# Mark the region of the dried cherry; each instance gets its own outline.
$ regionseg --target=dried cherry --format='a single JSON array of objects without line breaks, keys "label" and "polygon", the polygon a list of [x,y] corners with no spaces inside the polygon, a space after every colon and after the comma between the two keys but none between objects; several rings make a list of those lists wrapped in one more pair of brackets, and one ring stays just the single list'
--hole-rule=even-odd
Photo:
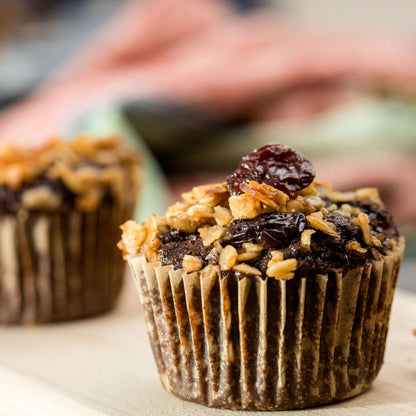
[{"label": "dried cherry", "polygon": [[286,246],[301,235],[302,231],[306,228],[307,223],[305,214],[301,213],[288,214],[288,213],[273,212],[261,215],[251,220],[236,220],[232,221],[222,240],[223,244],[230,244],[238,247],[247,242],[255,242],[260,244],[266,248],[281,248]]},{"label": "dried cherry", "polygon": [[240,184],[251,180],[269,185],[286,193],[293,197],[293,193],[306,187],[312,182],[315,176],[315,171],[310,161],[301,153],[287,146],[277,143],[267,144],[244,157],[235,172],[227,178],[227,184],[230,194],[237,195],[241,193]]}]

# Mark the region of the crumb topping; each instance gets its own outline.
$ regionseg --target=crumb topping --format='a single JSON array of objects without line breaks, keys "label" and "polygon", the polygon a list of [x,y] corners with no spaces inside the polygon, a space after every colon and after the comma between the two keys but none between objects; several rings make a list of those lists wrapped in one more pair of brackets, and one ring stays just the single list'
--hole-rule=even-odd
[{"label": "crumb topping", "polygon": [[[149,259],[183,268],[188,272],[218,269],[223,273],[239,273],[243,275],[266,276],[277,279],[291,279],[298,275],[306,275],[312,271],[322,273],[342,268],[346,265],[361,265],[369,258],[392,248],[397,240],[398,234],[390,215],[385,209],[376,188],[364,188],[351,192],[336,192],[326,183],[314,181],[299,189],[292,179],[291,187],[287,185],[276,188],[268,183],[276,183],[276,177],[266,183],[261,183],[251,178],[243,181],[240,174],[237,184],[234,174],[232,193],[226,182],[195,187],[182,195],[182,201],[170,206],[165,217],[149,219],[143,226],[130,221],[122,226],[123,233],[119,246],[125,256],[143,254]],[[303,174],[298,168],[297,176]],[[286,193],[281,189],[291,189]]]},{"label": "crumb topping", "polygon": [[198,257],[190,255],[184,255],[183,262],[183,268],[189,273],[199,271],[202,267],[202,261]]},{"label": "crumb topping", "polygon": [[[11,191],[19,195],[19,199],[23,207],[29,209],[55,209],[59,207],[63,198],[63,191],[73,195],[75,206],[79,209],[86,211],[95,210],[105,196],[109,194],[114,198],[121,199],[127,187],[134,191],[138,186],[138,169],[140,162],[140,156],[135,152],[122,146],[120,139],[112,137],[101,140],[94,140],[80,135],[72,141],[53,140],[39,148],[19,148],[11,146],[0,146],[0,186],[2,193],[10,195]],[[60,187],[60,192],[56,191]]]}]

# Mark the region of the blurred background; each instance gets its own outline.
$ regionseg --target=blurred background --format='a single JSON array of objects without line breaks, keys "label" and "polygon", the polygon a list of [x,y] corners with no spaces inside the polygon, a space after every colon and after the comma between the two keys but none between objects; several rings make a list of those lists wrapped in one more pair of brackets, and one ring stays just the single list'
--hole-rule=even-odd
[{"label": "blurred background", "polygon": [[[166,191],[170,203],[183,191],[196,184],[220,181],[236,166],[241,157],[263,143],[274,141],[286,143],[304,152],[314,163],[320,179],[324,178],[343,190],[364,186],[377,186],[408,240],[407,256],[399,284],[404,288],[416,290],[416,115],[416,3],[412,0],[345,1],[311,0],[252,1],[247,0],[0,0],[0,140],[33,145],[58,134],[68,135],[82,131],[99,132],[126,131],[132,140],[145,145],[155,157],[168,181]],[[155,168],[148,177],[148,194],[166,192],[160,186],[160,175]],[[154,203],[149,209],[159,214],[164,213],[165,203]]]}]

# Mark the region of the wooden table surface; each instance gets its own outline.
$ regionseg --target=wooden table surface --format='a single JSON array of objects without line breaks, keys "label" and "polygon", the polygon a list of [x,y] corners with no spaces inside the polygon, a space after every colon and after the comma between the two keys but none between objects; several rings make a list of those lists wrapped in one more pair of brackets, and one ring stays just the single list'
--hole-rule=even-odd
[{"label": "wooden table surface", "polygon": [[[39,327],[13,327],[0,329],[0,416],[49,415],[166,415],[178,416],[203,415],[235,415],[239,412],[211,409],[181,401],[165,392],[160,384],[147,338],[144,319],[131,278],[129,278],[123,292],[122,300],[115,312],[102,317],[83,321]],[[370,390],[359,397],[333,405],[300,411],[286,412],[259,412],[262,416],[272,414],[296,416],[301,414],[330,416],[335,415],[416,415],[416,338],[412,334],[412,329],[416,327],[416,295],[403,291],[397,291],[394,303],[384,367]],[[243,412],[244,416],[255,412]]]}]

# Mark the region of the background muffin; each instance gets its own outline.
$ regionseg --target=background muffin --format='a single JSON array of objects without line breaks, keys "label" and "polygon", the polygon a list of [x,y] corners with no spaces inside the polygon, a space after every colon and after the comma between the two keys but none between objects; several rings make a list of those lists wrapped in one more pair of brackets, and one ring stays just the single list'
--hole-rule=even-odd
[{"label": "background muffin", "polygon": [[133,215],[139,184],[139,155],[123,147],[118,139],[95,140],[80,137],[70,142],[54,140],[40,148],[30,149],[2,147],[0,151],[0,323],[25,323],[48,322],[80,318],[107,311],[114,305],[121,287],[124,268],[120,256],[115,253],[114,246],[118,239],[117,232],[118,224]]},{"label": "background muffin", "polygon": [[332,402],[356,395],[367,389],[381,368],[392,300],[404,247],[390,214],[385,209],[376,189],[366,188],[344,193],[333,191],[329,185],[314,182],[315,173],[311,164],[303,155],[283,145],[270,143],[244,158],[239,167],[224,183],[196,187],[183,195],[183,201],[171,206],[164,218],[152,217],[142,225],[130,221],[123,225],[121,246],[137,279],[141,300],[145,310],[152,345],[162,383],[167,390],[181,398],[209,406],[236,409],[291,409]]}]

